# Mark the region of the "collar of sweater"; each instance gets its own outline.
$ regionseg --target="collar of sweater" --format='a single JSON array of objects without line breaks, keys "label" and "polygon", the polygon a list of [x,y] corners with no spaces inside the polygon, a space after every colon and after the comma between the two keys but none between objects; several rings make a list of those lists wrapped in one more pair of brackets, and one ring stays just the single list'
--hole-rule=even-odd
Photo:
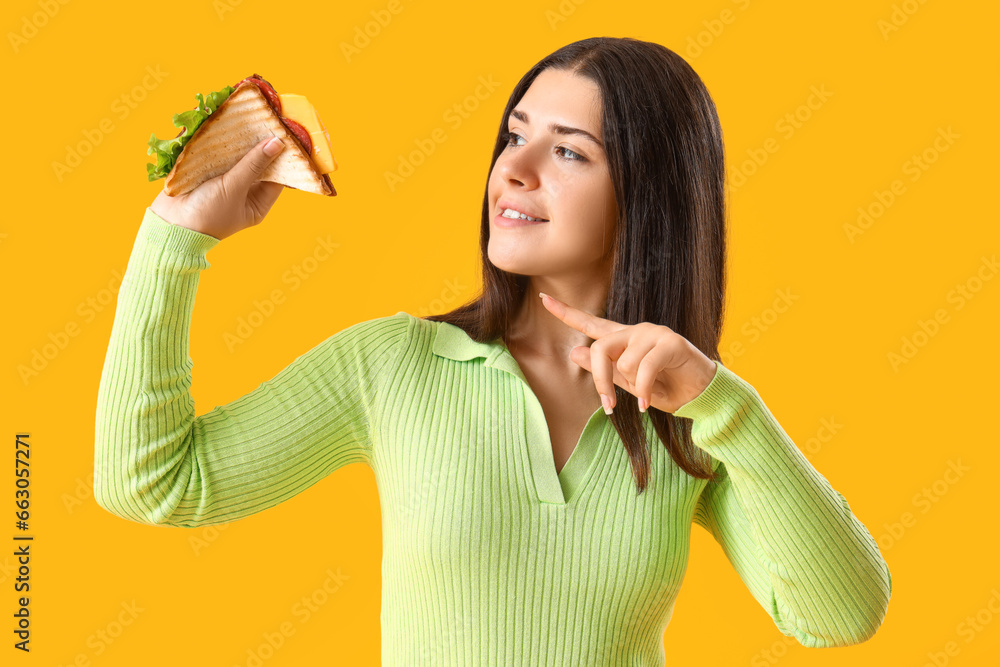
[{"label": "collar of sweater", "polygon": [[461,327],[445,322],[438,322],[432,348],[434,353],[440,356],[459,361],[467,361],[479,357],[485,357],[488,362],[504,351],[504,347],[499,340],[490,342],[478,342],[472,339]]}]

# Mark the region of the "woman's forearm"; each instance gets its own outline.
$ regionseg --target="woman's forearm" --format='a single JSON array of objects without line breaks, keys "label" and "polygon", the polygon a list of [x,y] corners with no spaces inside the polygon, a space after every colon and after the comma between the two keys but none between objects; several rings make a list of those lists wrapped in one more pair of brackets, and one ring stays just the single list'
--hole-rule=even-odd
[{"label": "woman's forearm", "polygon": [[808,646],[834,646],[858,643],[870,637],[882,622],[892,589],[888,568],[868,530],[852,512],[846,501],[810,463],[782,429],[752,386],[721,365],[715,378],[703,394],[674,414],[692,419],[693,441],[725,466],[720,481],[707,486],[699,503],[697,520],[715,535],[756,598],[783,631]]}]

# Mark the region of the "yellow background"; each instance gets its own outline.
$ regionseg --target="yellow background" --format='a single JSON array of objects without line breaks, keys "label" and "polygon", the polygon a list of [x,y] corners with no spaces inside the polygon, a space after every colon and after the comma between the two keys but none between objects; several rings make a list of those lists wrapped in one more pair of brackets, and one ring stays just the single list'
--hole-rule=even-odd
[{"label": "yellow background", "polygon": [[[4,212],[0,233],[4,288],[3,435],[8,463],[0,488],[2,659],[4,665],[248,665],[268,634],[293,629],[264,666],[379,663],[380,512],[373,474],[353,464],[283,504],[220,529],[181,529],[130,524],[103,511],[92,498],[95,400],[118,288],[143,213],[163,184],[146,180],[146,140],[175,136],[170,116],[194,106],[195,99],[257,71],[283,92],[306,94],[324,117],[338,162],[335,200],[286,190],[264,223],[219,244],[200,283],[190,341],[198,415],[249,392],[337,329],[402,310],[419,316],[451,309],[475,294],[479,274],[478,224],[490,153],[507,95],[532,64],[562,45],[589,36],[629,36],[662,43],[690,61],[715,98],[724,128],[731,185],[730,276],[723,362],[758,389],[781,424],[878,539],[893,576],[894,594],[880,633],[862,646],[808,650],[783,637],[746,589],[708,533],[693,526],[689,570],[664,642],[669,665],[927,665],[985,665],[1000,652],[1000,616],[987,610],[973,633],[958,625],[1000,599],[997,553],[997,311],[1000,281],[988,265],[1000,246],[994,202],[997,148],[997,9],[993,3],[931,2],[604,2],[597,0],[477,5],[435,2],[270,3],[260,0],[116,4],[17,0],[3,9]],[[16,432],[29,432],[32,445],[32,652],[13,650],[13,443]],[[283,301],[233,350],[224,340],[277,289]],[[322,591],[329,570],[342,576],[339,587],[306,615],[301,601]],[[852,240],[846,229],[891,193],[895,181],[898,193]],[[419,166],[393,189],[385,178],[415,151]],[[325,237],[340,246],[328,262],[305,262]],[[67,174],[54,166],[80,145],[87,153]],[[446,138],[431,151],[418,149],[439,128]],[[313,268],[299,284],[286,279],[297,265]],[[937,313],[944,318],[931,336],[920,334]],[[950,461],[969,468],[960,477],[946,474]],[[917,351],[897,367],[906,339]],[[47,349],[34,374],[22,374]]]}]

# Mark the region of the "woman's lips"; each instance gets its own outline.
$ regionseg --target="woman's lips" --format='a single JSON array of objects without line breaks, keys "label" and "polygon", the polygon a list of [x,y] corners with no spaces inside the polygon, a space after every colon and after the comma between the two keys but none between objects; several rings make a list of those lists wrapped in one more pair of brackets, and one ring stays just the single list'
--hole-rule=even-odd
[{"label": "woman's lips", "polygon": [[519,218],[509,218],[505,217],[501,214],[495,215],[494,222],[498,227],[511,228],[520,227],[530,225],[536,225],[548,222],[547,220],[541,220],[531,221]]}]

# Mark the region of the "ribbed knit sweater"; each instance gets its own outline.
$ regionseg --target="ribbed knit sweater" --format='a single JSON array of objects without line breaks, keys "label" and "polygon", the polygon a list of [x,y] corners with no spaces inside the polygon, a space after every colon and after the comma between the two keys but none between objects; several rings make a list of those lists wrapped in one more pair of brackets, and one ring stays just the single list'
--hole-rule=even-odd
[{"label": "ribbed knit sweater", "polygon": [[219,240],[167,222],[147,208],[123,279],[99,391],[96,419],[95,499],[109,513],[140,523],[189,527],[229,522],[271,508],[354,461],[370,466],[377,481],[383,528],[381,647],[383,665],[659,666],[667,663],[662,642],[686,568],[692,522],[710,531],[749,590],[781,632],[808,647],[844,646],[867,640],[881,624],[891,592],[890,573],[869,531],[853,514],[847,502],[808,461],[773,417],[756,390],[721,363],[704,391],[673,414],[692,420],[692,440],[710,455],[720,477],[714,484],[685,474],[658,440],[647,413],[642,416],[652,456],[651,484],[639,495],[621,439],[601,408],[591,415],[566,465],[557,474],[543,408],[502,339],[480,344],[455,325],[424,320],[403,312],[357,323],[332,335],[245,396],[195,417],[188,334],[200,272],[210,266],[205,255]]}]

